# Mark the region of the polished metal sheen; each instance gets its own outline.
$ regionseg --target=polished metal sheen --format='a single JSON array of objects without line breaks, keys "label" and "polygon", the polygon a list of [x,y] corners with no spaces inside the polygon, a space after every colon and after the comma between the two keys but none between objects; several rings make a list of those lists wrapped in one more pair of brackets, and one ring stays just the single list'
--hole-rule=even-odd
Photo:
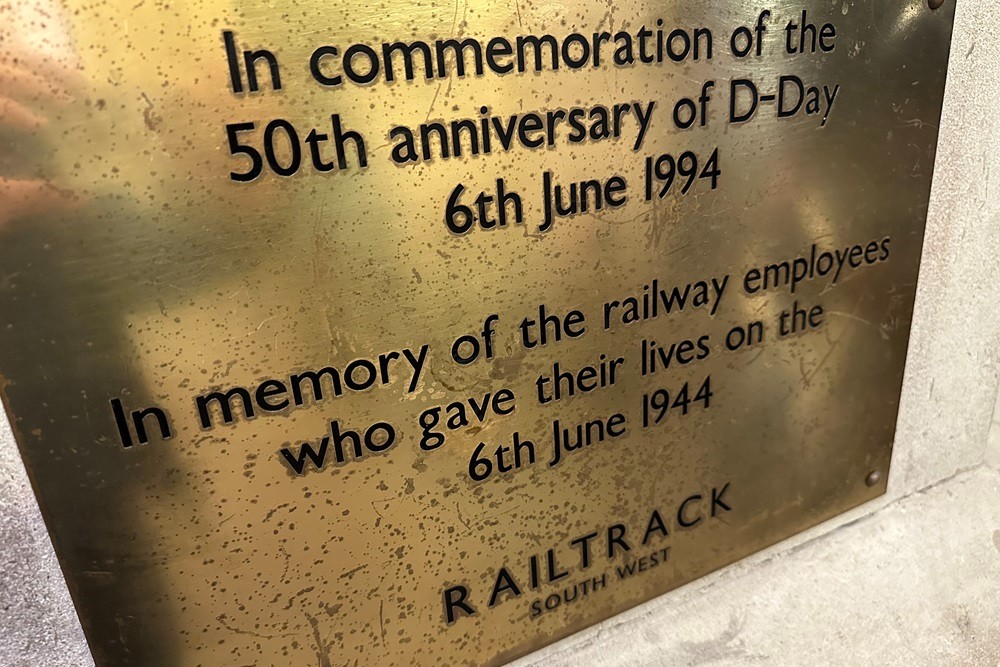
[{"label": "polished metal sheen", "polygon": [[[503,0],[266,3],[25,1],[0,12],[0,393],[96,661],[100,666],[500,664],[684,584],[885,493],[940,118],[955,3],[931,10],[926,0],[774,0],[761,56],[733,57],[729,39],[736,27],[758,25],[760,11],[735,0],[588,3]],[[381,44],[505,38],[580,35],[640,31],[711,30],[714,54],[672,62],[575,67],[583,42],[575,41],[552,62],[458,72],[449,59],[407,77]],[[478,155],[402,154],[393,127],[471,119],[492,133],[533,111],[550,123],[554,112],[598,107],[620,120],[605,136],[572,142],[569,123],[526,133]],[[445,210],[459,182],[467,205],[499,180],[523,198],[523,223],[448,228]],[[717,148],[719,176],[643,200],[645,160],[690,151],[703,167]],[[622,180],[626,203],[547,219],[542,194],[558,185],[600,178],[608,202],[616,198],[613,176]],[[785,54],[783,27],[805,11],[815,27],[836,26],[829,52]],[[740,123],[754,82],[761,96],[795,89],[792,75],[815,89],[814,105],[783,118],[774,99]],[[519,325],[542,307],[567,321],[561,340],[526,346]],[[353,130],[364,136],[368,161],[362,169],[350,138],[341,157],[326,143],[318,161],[305,138],[312,127],[329,139]],[[680,97],[698,100],[713,80],[706,124],[678,130],[670,116]],[[274,90],[266,59],[258,62],[259,91],[251,91],[242,52],[272,51],[280,65],[281,90]],[[280,117],[274,154],[255,164],[233,146],[260,144],[262,127]],[[492,341],[492,352],[466,365],[452,360],[452,345],[462,336]],[[703,306],[665,313],[659,294],[686,288],[706,294]],[[335,459],[316,470],[294,463],[303,443],[325,443]],[[727,349],[733,328],[762,322],[763,341]],[[578,383],[575,395],[555,398],[557,365]],[[463,402],[469,421],[447,429],[446,405]],[[602,431],[579,449],[554,449],[564,428],[570,440]],[[802,311],[796,333],[779,335],[780,315]],[[300,136],[301,167],[292,171],[288,126]],[[369,445],[334,447],[348,429]],[[131,412],[157,406],[137,423]],[[666,369],[659,351],[678,354]]]}]

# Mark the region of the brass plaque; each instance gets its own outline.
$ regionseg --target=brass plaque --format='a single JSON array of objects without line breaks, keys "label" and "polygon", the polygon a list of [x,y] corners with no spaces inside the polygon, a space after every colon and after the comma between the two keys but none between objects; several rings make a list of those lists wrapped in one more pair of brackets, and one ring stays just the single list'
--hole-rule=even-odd
[{"label": "brass plaque", "polygon": [[27,0],[0,8],[0,366],[3,401],[95,657],[99,665],[293,665],[498,664],[664,593],[885,492],[941,111],[955,3],[932,11],[925,0],[776,0],[765,8],[733,0],[522,2],[518,0],[264,3]]}]

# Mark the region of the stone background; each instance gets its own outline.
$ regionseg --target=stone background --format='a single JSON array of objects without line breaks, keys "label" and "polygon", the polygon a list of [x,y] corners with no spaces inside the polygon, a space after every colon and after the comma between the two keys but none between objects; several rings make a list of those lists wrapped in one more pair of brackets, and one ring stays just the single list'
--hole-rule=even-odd
[{"label": "stone background", "polygon": [[[1000,0],[968,0],[959,4],[937,163],[888,495],[700,580],[571,637],[517,662],[520,667],[537,665],[872,664],[1000,664],[1000,422],[993,422],[1000,369],[1000,118],[1000,26]],[[93,664],[6,421],[0,413],[0,666]]]}]

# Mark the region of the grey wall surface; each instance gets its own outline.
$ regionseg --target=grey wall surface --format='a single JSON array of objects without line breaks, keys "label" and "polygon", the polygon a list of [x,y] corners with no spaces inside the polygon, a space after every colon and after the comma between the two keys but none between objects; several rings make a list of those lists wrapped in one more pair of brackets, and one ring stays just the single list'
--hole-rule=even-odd
[{"label": "grey wall surface", "polygon": [[51,665],[93,665],[85,639],[14,442],[6,416],[0,409],[0,569],[0,665],[12,667]]},{"label": "grey wall surface", "polygon": [[[518,665],[716,665],[764,662],[772,664],[998,664],[1000,660],[1000,475],[993,463],[1000,463],[1000,430],[990,436],[1000,370],[1000,117],[1000,46],[994,22],[1000,15],[1000,0],[978,0],[959,4],[936,171],[888,495],[881,499],[519,661]],[[5,418],[0,419],[0,665],[86,665],[92,662]]]}]

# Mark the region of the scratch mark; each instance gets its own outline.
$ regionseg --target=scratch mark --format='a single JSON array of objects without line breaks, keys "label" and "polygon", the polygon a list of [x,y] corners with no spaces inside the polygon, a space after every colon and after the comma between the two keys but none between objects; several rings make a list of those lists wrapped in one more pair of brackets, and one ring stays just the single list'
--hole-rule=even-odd
[{"label": "scratch mark", "polygon": [[247,338],[248,337],[259,331],[265,324],[271,320],[275,319],[276,316],[272,316],[265,319],[258,325],[254,331],[247,334]]},{"label": "scratch mark", "polygon": [[223,627],[231,632],[238,634],[250,636],[262,639],[273,639],[287,637],[292,637],[297,636],[293,633],[284,633],[271,635],[263,633],[245,630],[231,626],[226,621],[226,614],[222,614],[215,618]]},{"label": "scratch mark", "polygon": [[847,313],[839,311],[828,311],[828,315],[836,315],[871,326],[871,322],[865,319],[851,313]]},{"label": "scratch mark", "polygon": [[467,530],[472,530],[472,528],[465,518],[463,517],[460,506],[456,504],[457,515],[460,522],[465,526]]}]

